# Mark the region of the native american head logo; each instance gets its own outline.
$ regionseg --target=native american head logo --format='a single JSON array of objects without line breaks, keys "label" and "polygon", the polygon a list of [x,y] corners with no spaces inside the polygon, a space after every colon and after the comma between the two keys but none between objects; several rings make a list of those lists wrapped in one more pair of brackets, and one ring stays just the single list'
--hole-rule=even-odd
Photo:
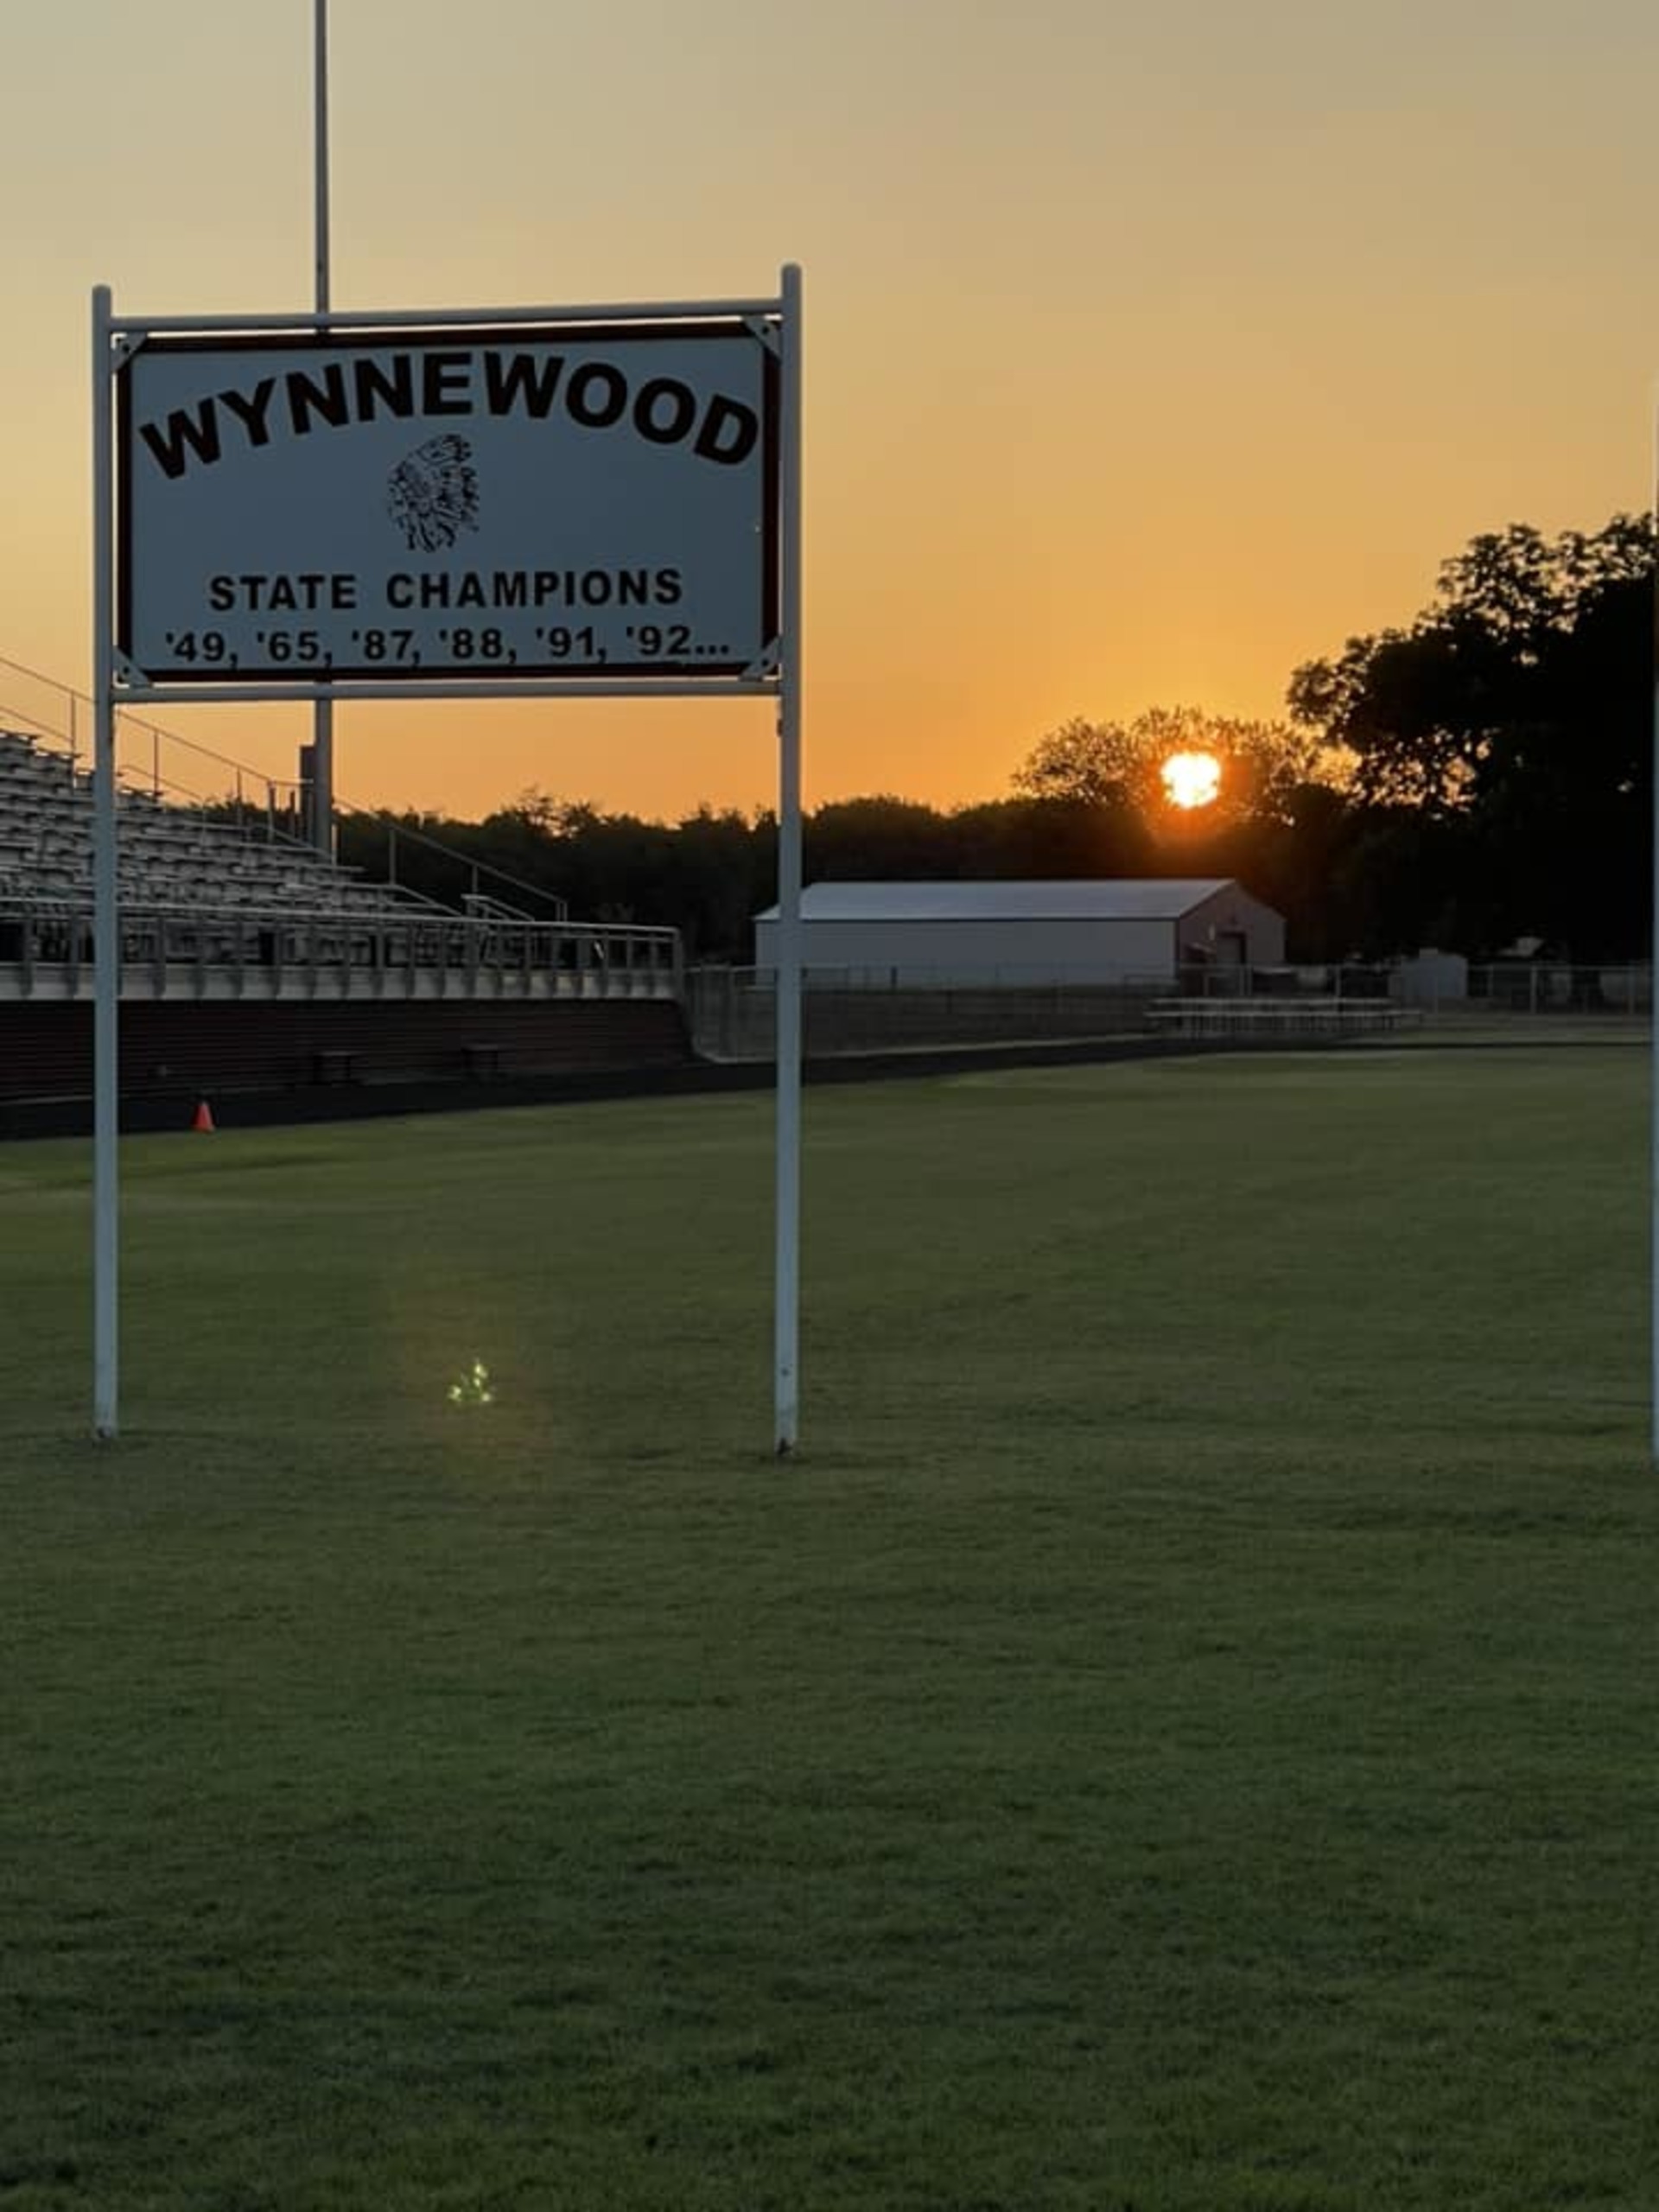
[{"label": "native american head logo", "polygon": [[478,482],[469,443],[458,435],[444,434],[423,442],[391,470],[388,480],[387,511],[391,520],[403,531],[410,551],[435,552],[453,545],[463,531],[476,530],[479,499]]}]

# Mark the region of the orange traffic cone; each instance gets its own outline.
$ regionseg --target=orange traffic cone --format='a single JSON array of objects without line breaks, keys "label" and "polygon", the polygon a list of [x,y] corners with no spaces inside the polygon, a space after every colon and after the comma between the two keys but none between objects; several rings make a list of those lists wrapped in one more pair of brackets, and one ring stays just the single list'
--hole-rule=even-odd
[{"label": "orange traffic cone", "polygon": [[210,1106],[205,1099],[198,1103],[191,1127],[194,1132],[211,1133],[215,1132],[215,1124]]}]

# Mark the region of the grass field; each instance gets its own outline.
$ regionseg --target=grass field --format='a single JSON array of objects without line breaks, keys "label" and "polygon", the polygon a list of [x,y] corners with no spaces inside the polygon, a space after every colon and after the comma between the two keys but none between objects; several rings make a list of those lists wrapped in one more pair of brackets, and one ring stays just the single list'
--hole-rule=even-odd
[{"label": "grass field", "polygon": [[[1200,1060],[839,1089],[808,1096],[803,1459],[770,1462],[769,1103],[730,1096],[130,1143],[125,1151],[124,1440],[90,1446],[86,1149],[17,1146],[0,1154],[0,1590],[5,1788],[0,1798],[0,2212],[1510,2212],[1659,2206],[1656,1480],[1646,1466],[1645,1056],[1589,1048]],[[475,1355],[492,1370],[494,1404],[453,1406],[447,1389]]]}]

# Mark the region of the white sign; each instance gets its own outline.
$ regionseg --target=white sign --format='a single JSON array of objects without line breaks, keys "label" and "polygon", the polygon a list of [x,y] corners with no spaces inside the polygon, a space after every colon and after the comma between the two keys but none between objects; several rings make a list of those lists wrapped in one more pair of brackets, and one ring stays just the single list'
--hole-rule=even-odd
[{"label": "white sign", "polygon": [[724,678],[772,671],[778,653],[779,375],[772,336],[743,321],[684,324],[407,329],[302,335],[139,337],[117,373],[118,508],[116,643],[130,680],[162,683],[472,679]]}]

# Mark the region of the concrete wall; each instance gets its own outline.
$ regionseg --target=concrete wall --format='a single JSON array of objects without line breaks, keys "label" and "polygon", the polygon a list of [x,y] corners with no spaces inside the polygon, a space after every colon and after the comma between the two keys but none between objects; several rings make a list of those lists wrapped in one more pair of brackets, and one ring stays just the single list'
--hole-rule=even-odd
[{"label": "concrete wall", "polygon": [[[123,1101],[175,1096],[184,1105],[230,1092],[413,1079],[463,1081],[609,1068],[683,1064],[690,1058],[690,1039],[681,1007],[667,1000],[652,1001],[340,1005],[124,1002],[119,1008],[119,1083]],[[11,1099],[90,1097],[92,1085],[92,1007],[83,1003],[0,1005],[0,1103]]]}]

